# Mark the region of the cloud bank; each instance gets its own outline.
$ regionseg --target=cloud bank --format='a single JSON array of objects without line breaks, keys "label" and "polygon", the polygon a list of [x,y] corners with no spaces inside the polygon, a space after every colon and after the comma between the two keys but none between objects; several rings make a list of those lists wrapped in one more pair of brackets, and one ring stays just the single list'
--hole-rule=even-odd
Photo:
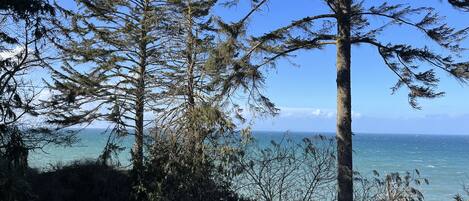
[{"label": "cloud bank", "polygon": [[[449,115],[451,114],[435,114],[417,117],[390,117],[385,115],[379,116],[373,116],[363,115],[362,113],[353,111],[352,114],[353,119],[352,123],[353,131],[357,133],[384,133],[407,134],[440,134],[444,135],[465,134],[469,134],[469,114]],[[279,107],[281,110],[279,115],[275,117],[271,117],[260,119],[256,119],[253,129],[256,130],[282,131],[298,131],[321,132],[334,132],[336,127],[336,111],[331,109]]]}]

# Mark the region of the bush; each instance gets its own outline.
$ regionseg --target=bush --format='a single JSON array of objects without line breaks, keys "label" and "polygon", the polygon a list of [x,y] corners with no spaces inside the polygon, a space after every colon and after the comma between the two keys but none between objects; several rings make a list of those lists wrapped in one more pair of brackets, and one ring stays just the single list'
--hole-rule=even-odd
[{"label": "bush", "polygon": [[131,188],[129,177],[127,172],[115,169],[114,167],[105,166],[93,161],[77,161],[65,166],[55,166],[52,170],[43,173],[30,175],[28,178],[31,184],[33,193],[38,196],[37,201],[82,201],[86,200],[93,201],[128,201]]},{"label": "bush", "polygon": [[231,181],[227,176],[225,167],[221,164],[217,165],[213,158],[205,157],[201,161],[196,153],[186,150],[182,144],[178,143],[172,143],[162,140],[153,146],[151,153],[151,157],[145,165],[144,183],[137,188],[145,193],[149,201],[218,201],[222,200],[227,201],[237,201],[242,200],[231,187]]},{"label": "bush", "polygon": [[25,175],[23,170],[17,170],[11,167],[8,161],[0,159],[0,200],[5,201],[32,201],[36,199],[36,196],[32,193],[31,186],[26,179]]}]

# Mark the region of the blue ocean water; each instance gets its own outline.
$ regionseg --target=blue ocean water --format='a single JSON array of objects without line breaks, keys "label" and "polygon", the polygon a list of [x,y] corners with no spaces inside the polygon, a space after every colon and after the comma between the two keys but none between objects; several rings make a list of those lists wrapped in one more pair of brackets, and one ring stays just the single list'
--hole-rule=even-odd
[{"label": "blue ocean water", "polygon": [[[393,134],[355,134],[353,139],[354,153],[354,169],[360,172],[364,175],[371,175],[373,170],[377,170],[382,175],[392,172],[399,172],[412,171],[417,168],[421,173],[421,176],[429,179],[431,185],[425,185],[421,186],[422,192],[424,193],[426,200],[433,201],[450,200],[456,193],[462,193],[462,187],[465,183],[469,183],[469,136],[435,135],[415,135]],[[94,129],[87,129],[78,135],[82,139],[78,144],[73,147],[46,147],[43,152],[35,152],[30,154],[30,165],[39,168],[45,168],[60,161],[64,163],[79,159],[88,158],[93,159],[97,158],[106,142],[108,136],[99,134],[102,131]],[[273,139],[281,139],[284,133],[280,132],[271,132],[259,131],[253,133],[254,137],[260,142],[267,142]],[[132,142],[132,138],[125,138],[121,143],[128,148],[119,155],[122,165],[128,165],[130,157],[129,153]],[[292,138],[296,139],[319,134],[317,133],[293,132],[288,134]],[[334,136],[330,132],[323,135]]]}]

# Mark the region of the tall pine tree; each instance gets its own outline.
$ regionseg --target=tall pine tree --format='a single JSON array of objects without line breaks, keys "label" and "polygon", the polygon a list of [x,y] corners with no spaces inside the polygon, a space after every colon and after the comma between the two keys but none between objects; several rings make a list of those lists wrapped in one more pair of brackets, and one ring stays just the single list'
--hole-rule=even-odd
[{"label": "tall pine tree", "polygon": [[[219,109],[219,102],[214,100],[216,89],[212,82],[214,78],[205,64],[207,60],[209,52],[214,47],[216,31],[213,26],[213,21],[212,10],[217,1],[211,0],[175,0],[167,7],[177,14],[175,23],[178,27],[179,35],[173,35],[172,40],[175,44],[169,56],[167,65],[168,69],[165,73],[166,82],[163,88],[163,92],[161,105],[165,105],[165,110],[160,112],[157,116],[157,126],[160,132],[165,135],[172,134],[176,135],[190,147],[190,152],[200,152],[205,138],[209,131],[202,128],[212,129],[217,126],[208,124],[227,121],[225,114]],[[232,125],[225,124],[226,127],[232,127]]]},{"label": "tall pine tree", "polygon": [[159,87],[162,81],[161,74],[164,70],[165,60],[172,42],[169,36],[178,34],[178,30],[174,29],[169,13],[165,6],[165,1],[155,0],[137,0],[133,1],[115,0],[102,0],[98,1],[84,0],[77,0],[77,9],[69,10],[60,7],[60,12],[64,18],[54,22],[58,35],[53,41],[60,50],[63,63],[60,68],[51,67],[52,81],[48,83],[53,95],[50,100],[45,103],[50,123],[65,126],[88,124],[97,121],[103,121],[110,122],[113,126],[112,132],[120,136],[132,134],[136,137],[132,151],[132,160],[137,182],[141,180],[144,146],[144,132],[147,125],[151,123],[152,116],[145,116],[146,112],[152,112],[160,110],[157,102],[160,98]]},{"label": "tall pine tree", "polygon": [[[217,142],[221,138],[231,134],[237,129],[236,122],[244,122],[242,102],[247,99],[248,104],[245,109],[252,109],[262,112],[275,113],[276,109],[272,103],[258,91],[257,86],[263,83],[263,77],[259,77],[258,72],[246,71],[250,68],[239,69],[242,56],[246,49],[234,40],[224,41],[231,38],[225,36],[227,29],[221,19],[213,14],[213,9],[219,2],[212,0],[181,0],[172,2],[171,7],[178,15],[178,24],[181,35],[177,35],[173,40],[177,43],[176,47],[172,52],[167,65],[169,71],[165,72],[166,81],[162,96],[164,100],[161,104],[166,106],[166,110],[162,111],[158,117],[157,127],[164,133],[173,132],[177,135],[182,135],[182,139],[187,142],[192,151],[200,157],[204,155],[203,149],[206,141]],[[263,3],[254,3],[253,11],[258,9]],[[251,76],[244,76],[251,72]],[[249,13],[244,20],[248,19]]]},{"label": "tall pine tree", "polygon": [[[432,7],[414,7],[409,5],[384,3],[380,5],[368,7],[368,1],[355,2],[351,0],[323,0],[329,12],[323,14],[307,16],[261,36],[255,37],[248,41],[252,48],[253,54],[263,55],[260,62],[257,56],[249,60],[257,65],[249,64],[254,68],[261,68],[262,66],[274,64],[277,59],[287,57],[299,50],[321,49],[328,45],[336,45],[337,93],[337,123],[336,128],[338,163],[338,201],[353,201],[352,129],[351,90],[351,59],[352,45],[369,45],[375,48],[383,60],[385,65],[398,77],[396,85],[392,87],[393,93],[402,87],[408,88],[408,99],[411,107],[419,109],[417,98],[436,98],[445,94],[436,90],[437,85],[439,80],[436,73],[437,69],[450,75],[463,83],[467,82],[469,78],[469,63],[459,62],[457,57],[463,50],[458,44],[467,36],[467,29],[456,30],[445,23]],[[391,27],[403,30],[415,30],[420,32],[431,42],[446,50],[447,55],[438,51],[434,51],[428,46],[420,47],[404,43],[393,43],[381,41],[380,35]],[[377,22],[376,18],[386,22],[382,24]],[[453,5],[462,5],[455,1],[452,1]]]}]

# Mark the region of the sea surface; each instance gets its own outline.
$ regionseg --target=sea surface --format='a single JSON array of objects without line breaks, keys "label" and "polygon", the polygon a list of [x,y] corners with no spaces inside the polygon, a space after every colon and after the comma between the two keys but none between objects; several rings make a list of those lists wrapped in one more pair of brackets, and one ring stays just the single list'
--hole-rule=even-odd
[{"label": "sea surface", "polygon": [[[429,179],[430,184],[421,186],[422,191],[425,196],[425,200],[434,201],[452,200],[453,196],[458,193],[462,193],[463,184],[469,184],[469,136],[459,135],[426,135],[404,134],[364,134],[356,133],[353,138],[354,156],[354,169],[365,175],[371,175],[373,170],[377,170],[382,175],[392,172],[404,172],[419,169],[421,176]],[[41,151],[30,153],[29,165],[38,168],[45,169],[60,162],[65,164],[70,161],[87,158],[94,159],[99,156],[107,140],[107,136],[100,134],[103,130],[91,129],[85,129],[78,135],[82,140],[72,147],[56,147],[50,146]],[[257,131],[252,133],[258,141],[267,143],[271,140],[281,139],[284,133],[278,132]],[[132,138],[125,138],[121,143],[127,147],[119,156],[121,163],[125,166],[129,164],[130,155],[129,153],[132,142]],[[288,132],[289,137],[300,140],[305,137],[320,134],[328,136],[334,136],[330,133]]]}]

